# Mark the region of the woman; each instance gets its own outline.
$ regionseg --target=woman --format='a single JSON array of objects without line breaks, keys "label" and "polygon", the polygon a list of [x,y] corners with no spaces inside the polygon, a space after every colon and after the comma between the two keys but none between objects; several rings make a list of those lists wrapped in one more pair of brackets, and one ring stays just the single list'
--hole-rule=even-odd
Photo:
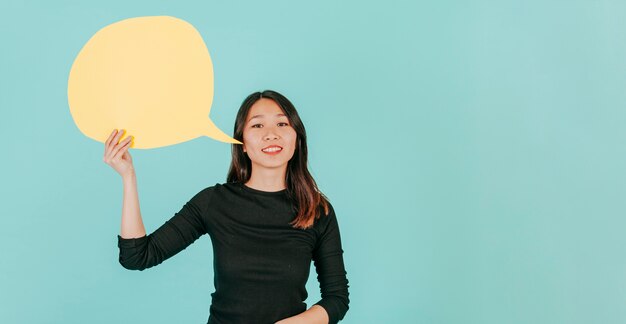
[{"label": "woman", "polygon": [[[132,137],[119,142],[122,133],[113,132],[105,143],[104,161],[116,170],[123,178],[124,192],[121,232],[118,236],[119,260],[123,267],[133,270],[142,270],[159,264],[184,249],[204,234],[209,234],[213,246],[215,285],[208,323],[336,323],[343,318],[348,309],[349,294],[338,223],[332,206],[318,188],[307,167],[307,148],[305,128],[291,102],[279,93],[269,90],[252,94],[243,101],[236,118],[233,137],[244,144],[232,145],[232,160],[226,182],[203,189],[188,201],[178,213],[151,234],[147,236],[140,213],[135,172],[128,150]],[[307,310],[304,301],[308,296],[305,287],[309,274],[311,260],[313,260],[320,285],[322,299]]]}]

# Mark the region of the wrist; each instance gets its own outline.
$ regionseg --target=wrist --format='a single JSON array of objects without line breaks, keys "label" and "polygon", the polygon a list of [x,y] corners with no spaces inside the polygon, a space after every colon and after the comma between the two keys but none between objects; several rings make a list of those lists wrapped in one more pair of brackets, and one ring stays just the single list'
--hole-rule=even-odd
[{"label": "wrist", "polygon": [[131,170],[123,174],[122,173],[122,178],[123,182],[133,181],[136,180],[136,175],[134,169],[131,169]]}]

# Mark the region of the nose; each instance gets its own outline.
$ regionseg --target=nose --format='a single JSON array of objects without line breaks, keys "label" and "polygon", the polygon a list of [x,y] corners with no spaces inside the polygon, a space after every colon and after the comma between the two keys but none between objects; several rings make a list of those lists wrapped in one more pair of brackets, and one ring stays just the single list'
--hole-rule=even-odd
[{"label": "nose", "polygon": [[267,132],[264,136],[264,140],[275,140],[279,138],[279,137],[276,132],[274,127],[266,127]]}]

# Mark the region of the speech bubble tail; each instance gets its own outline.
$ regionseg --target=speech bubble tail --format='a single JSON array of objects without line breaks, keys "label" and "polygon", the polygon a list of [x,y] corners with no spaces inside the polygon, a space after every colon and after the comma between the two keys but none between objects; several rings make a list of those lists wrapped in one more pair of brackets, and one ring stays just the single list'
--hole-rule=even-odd
[{"label": "speech bubble tail", "polygon": [[239,144],[243,144],[243,143],[233,138],[226,134],[221,130],[209,119],[206,124],[206,127],[204,135],[206,136],[222,142],[229,143]]}]

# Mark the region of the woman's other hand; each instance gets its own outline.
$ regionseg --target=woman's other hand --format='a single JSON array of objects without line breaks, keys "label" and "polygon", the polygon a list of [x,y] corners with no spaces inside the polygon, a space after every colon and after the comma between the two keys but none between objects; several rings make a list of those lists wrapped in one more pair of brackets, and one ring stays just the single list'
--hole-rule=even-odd
[{"label": "woman's other hand", "polygon": [[123,178],[134,174],[134,167],[132,162],[132,158],[128,150],[132,142],[132,136],[126,137],[123,141],[119,142],[119,140],[125,131],[123,130],[119,132],[115,129],[106,141],[103,161],[112,167],[116,172],[120,174]]}]

